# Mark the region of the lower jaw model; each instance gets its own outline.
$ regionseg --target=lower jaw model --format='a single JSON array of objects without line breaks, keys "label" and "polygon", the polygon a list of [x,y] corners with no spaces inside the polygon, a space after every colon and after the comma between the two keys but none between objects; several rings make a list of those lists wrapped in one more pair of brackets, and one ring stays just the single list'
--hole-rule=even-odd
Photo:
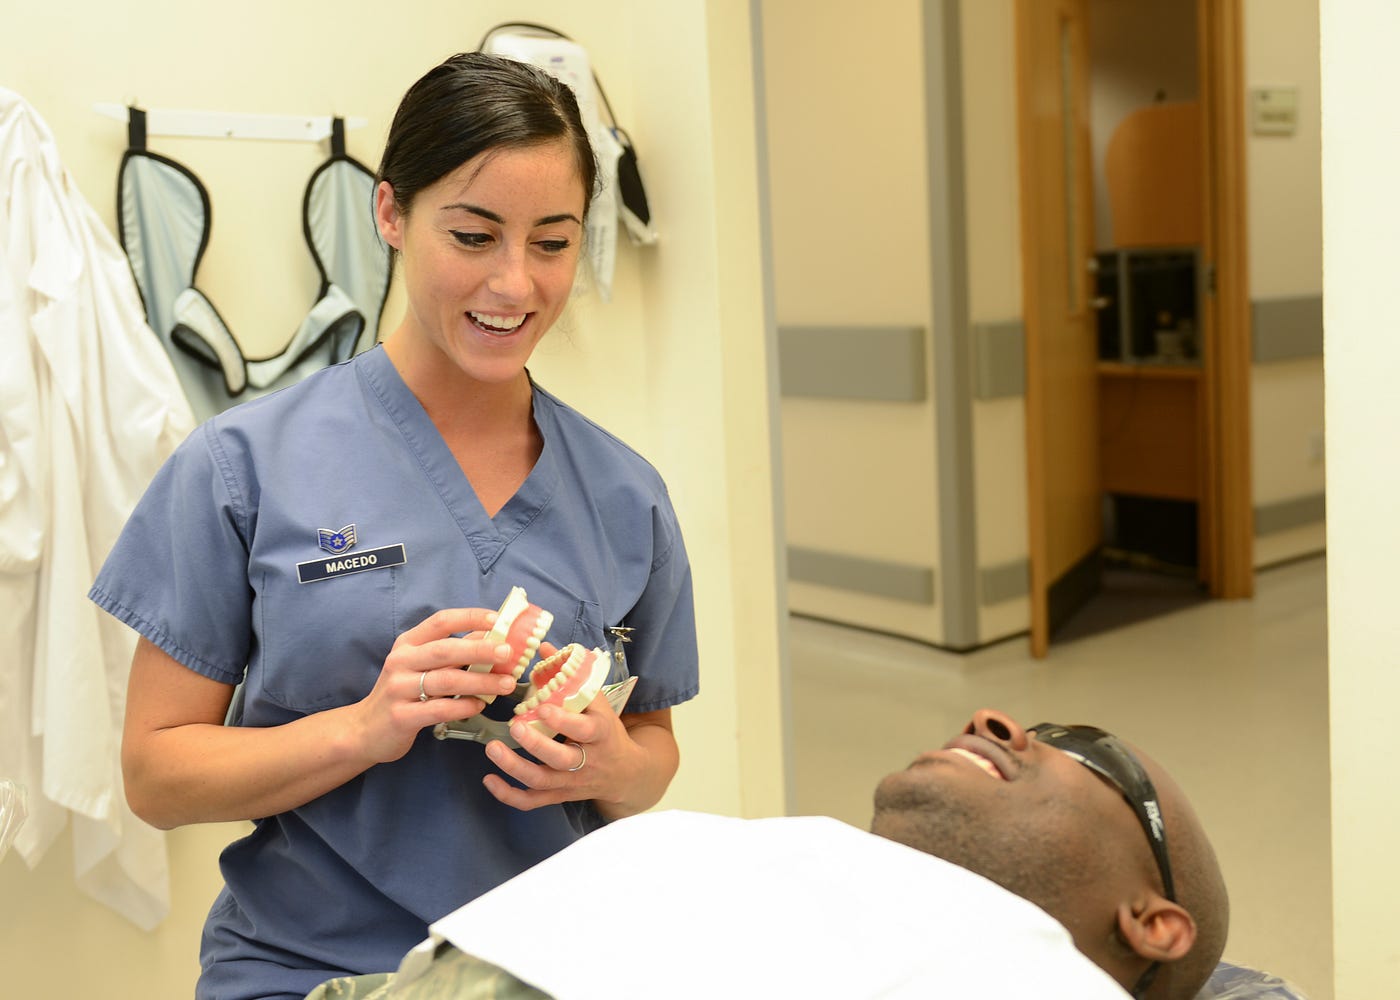
[{"label": "lower jaw model", "polygon": [[[526,684],[519,682],[553,620],[551,613],[529,602],[522,587],[512,587],[487,638],[497,643],[508,643],[512,649],[512,658],[504,665],[472,664],[465,669],[480,672],[511,672],[518,683],[513,697],[518,701],[511,720],[493,720],[480,715],[465,720],[438,724],[433,731],[438,740],[457,739],[486,743],[498,739],[514,749],[520,745],[510,734],[510,727],[519,719],[550,739],[557,734],[539,718],[540,709],[547,704],[575,713],[581,712],[603,688],[611,667],[610,655],[598,648],[588,649],[577,643],[571,643],[535,665]],[[496,696],[482,696],[488,704]]]}]

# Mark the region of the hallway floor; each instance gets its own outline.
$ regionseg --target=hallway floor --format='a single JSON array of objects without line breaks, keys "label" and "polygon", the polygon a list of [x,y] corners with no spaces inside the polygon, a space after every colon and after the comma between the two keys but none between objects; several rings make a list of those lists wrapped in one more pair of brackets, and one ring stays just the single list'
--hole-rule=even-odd
[{"label": "hallway floor", "polygon": [[1259,572],[1253,601],[1156,604],[1152,618],[1123,614],[1121,627],[1092,632],[1070,623],[1045,660],[1031,660],[1027,639],[1017,637],[965,656],[805,618],[792,619],[790,637],[793,704],[795,813],[829,815],[868,828],[871,793],[878,779],[959,731],[977,707],[997,707],[1029,725],[1044,720],[1094,723],[1142,745],[1166,766],[1190,796],[1214,842],[1232,897],[1232,929],[1225,957],[1290,979],[1313,1000],[1332,1000],[1330,812],[1325,558],[1315,558]]}]

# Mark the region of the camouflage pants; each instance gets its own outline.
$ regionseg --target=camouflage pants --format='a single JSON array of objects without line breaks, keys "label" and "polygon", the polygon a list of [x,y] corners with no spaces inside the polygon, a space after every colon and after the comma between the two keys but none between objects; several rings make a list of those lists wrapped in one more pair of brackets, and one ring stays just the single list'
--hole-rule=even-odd
[{"label": "camouflage pants", "polygon": [[454,948],[444,948],[427,973],[409,982],[398,984],[393,973],[383,973],[334,979],[319,985],[305,1000],[553,1000],[549,996],[496,966],[463,953]]}]

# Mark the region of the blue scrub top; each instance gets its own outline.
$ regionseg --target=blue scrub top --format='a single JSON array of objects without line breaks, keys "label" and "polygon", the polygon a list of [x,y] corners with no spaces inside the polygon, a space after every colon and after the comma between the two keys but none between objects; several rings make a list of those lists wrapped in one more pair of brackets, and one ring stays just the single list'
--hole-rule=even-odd
[{"label": "blue scrub top", "polygon": [[[532,409],[545,446],[528,479],[494,519],[488,517],[447,445],[381,348],[312,375],[292,388],[231,409],[200,426],[164,466],[135,510],[90,592],[92,599],[184,665],[221,683],[245,685],[233,723],[266,728],[357,701],[369,693],[396,636],[443,607],[497,607],[514,585],[555,616],[547,641],[609,648],[608,627],[634,628],[627,664],[638,680],[626,710],[641,713],[680,704],[699,691],[691,570],[662,478],[638,453],[535,385]],[[256,821],[253,833],[229,846],[220,859],[226,884],[206,923],[199,997],[302,996],[330,975],[392,970],[435,920],[571,843],[601,821],[588,802],[517,812],[486,793],[481,777],[497,770],[477,743],[436,740],[426,729],[402,760],[381,764],[296,810]],[[376,553],[375,569],[325,576],[324,563]],[[500,698],[487,714],[505,719],[513,703]]]}]

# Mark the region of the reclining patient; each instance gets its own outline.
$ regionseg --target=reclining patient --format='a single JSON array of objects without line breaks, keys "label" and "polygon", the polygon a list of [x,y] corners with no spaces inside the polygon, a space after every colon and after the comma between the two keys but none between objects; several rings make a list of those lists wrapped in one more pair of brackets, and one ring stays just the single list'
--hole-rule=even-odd
[{"label": "reclining patient", "polygon": [[[397,976],[331,981],[311,998],[560,998],[1023,996],[1075,998],[1195,998],[1221,958],[1228,926],[1228,896],[1212,849],[1184,793],[1154,761],[1100,729],[1046,724],[1025,728],[1003,713],[983,709],[949,742],[882,780],[875,791],[871,833],[819,817],[743,820],[676,812],[653,813],[615,822],[434,924],[432,937],[406,957]],[[665,872],[667,891],[653,894],[636,873]]]}]

